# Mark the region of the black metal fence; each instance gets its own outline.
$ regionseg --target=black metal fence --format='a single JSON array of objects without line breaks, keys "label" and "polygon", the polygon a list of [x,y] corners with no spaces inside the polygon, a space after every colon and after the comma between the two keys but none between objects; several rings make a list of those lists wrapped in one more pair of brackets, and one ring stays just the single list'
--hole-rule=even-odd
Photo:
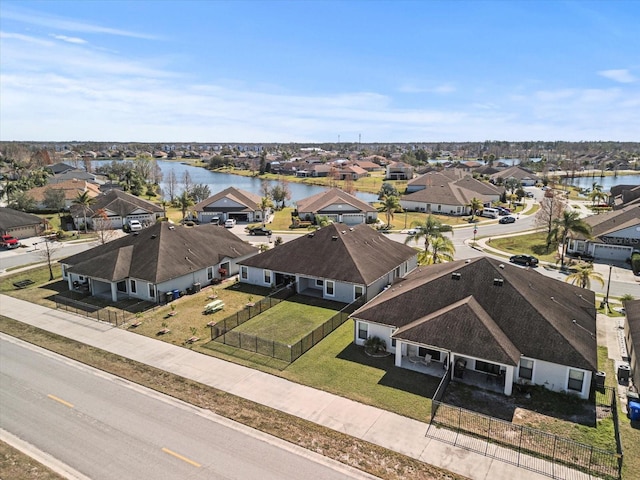
[{"label": "black metal fence", "polygon": [[[234,328],[291,296],[284,293],[279,298],[267,297],[260,302],[260,306],[251,307],[253,311],[243,315],[239,312],[216,324],[211,326],[212,340],[231,346],[270,357],[288,363],[292,363],[346,321],[351,313],[364,304],[364,296],[345,307],[321,325],[316,328],[294,344],[290,345],[245,333],[237,332],[227,328]],[[292,289],[282,289],[292,291]]]},{"label": "black metal fence", "polygon": [[[591,476],[613,480],[621,478],[622,462],[622,452],[620,448],[615,452],[600,449],[552,434],[443,403],[436,399],[432,400],[431,420],[427,435],[438,439],[554,478],[571,480]],[[613,393],[612,407],[615,421],[615,405],[616,399]]]},{"label": "black metal fence", "polygon": [[126,322],[128,317],[130,314],[123,310],[116,310],[108,309],[69,298],[64,296],[56,295],[55,298],[56,308],[62,310],[69,311],[89,318],[110,323],[116,326],[118,326]]},{"label": "black metal fence", "polygon": [[237,312],[214,324],[210,325],[211,335],[211,340],[215,340],[220,337],[225,335],[234,329],[256,316],[278,304],[296,294],[295,289],[288,287],[284,287],[275,292],[252,305],[248,305],[245,309]]}]

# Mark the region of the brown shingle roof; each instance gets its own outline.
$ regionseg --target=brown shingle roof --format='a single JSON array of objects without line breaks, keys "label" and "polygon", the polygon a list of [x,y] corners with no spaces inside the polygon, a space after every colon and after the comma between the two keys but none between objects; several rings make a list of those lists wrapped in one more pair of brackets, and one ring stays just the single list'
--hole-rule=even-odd
[{"label": "brown shingle roof", "polygon": [[213,225],[203,225],[195,227],[173,226],[166,222],[161,222],[140,231],[67,258],[62,263],[72,266],[68,271],[96,278],[112,281],[118,281],[130,277],[148,281],[152,283],[159,283],[188,274],[193,271],[215,265],[226,258],[236,258],[257,252],[256,248],[246,243],[227,230]]},{"label": "brown shingle roof", "polygon": [[[615,210],[601,214],[588,216],[582,220],[591,226],[591,234],[594,239],[600,239],[600,237],[606,236],[627,228],[640,225],[640,205],[630,205],[619,210]],[[574,234],[574,238],[580,238],[584,239],[584,235]]]},{"label": "brown shingle roof", "polygon": [[363,224],[350,228],[340,224],[333,224],[255,256],[239,262],[243,265],[291,274],[298,274],[364,285],[368,285],[418,254],[415,249],[391,240],[384,235]]},{"label": "brown shingle roof", "polygon": [[300,212],[311,212],[315,213],[322,210],[328,206],[337,203],[346,203],[361,211],[368,212],[376,212],[377,210],[367,203],[337,188],[331,188],[331,189],[303,199],[297,202],[297,210]]},{"label": "brown shingle roof", "polygon": [[[353,318],[401,328],[451,306],[471,296],[506,336],[508,342],[501,341],[503,352],[483,357],[495,361],[513,353],[509,344],[513,344],[520,354],[555,363],[591,370],[597,370],[594,293],[542,275],[533,270],[520,268],[486,257],[434,265],[415,271],[354,313]],[[462,334],[469,344],[468,351],[483,351],[484,347],[476,331],[480,328],[478,309],[458,309],[456,315],[438,315],[439,322],[450,321],[452,330]],[[471,329],[462,333],[454,323],[464,321]],[[494,285],[494,279],[503,279],[502,286]],[[456,280],[451,277],[454,272],[460,273],[460,279]],[[428,337],[422,337],[423,342],[432,344]]]},{"label": "brown shingle roof", "polygon": [[4,232],[12,228],[35,225],[39,225],[43,223],[43,219],[35,215],[4,207],[0,207],[0,231]]},{"label": "brown shingle roof", "polygon": [[202,211],[211,204],[224,198],[228,198],[240,204],[245,206],[248,210],[255,211],[259,210],[259,205],[261,201],[261,197],[252,193],[234,187],[230,187],[220,192],[219,192],[197,204],[193,207],[195,212]]}]

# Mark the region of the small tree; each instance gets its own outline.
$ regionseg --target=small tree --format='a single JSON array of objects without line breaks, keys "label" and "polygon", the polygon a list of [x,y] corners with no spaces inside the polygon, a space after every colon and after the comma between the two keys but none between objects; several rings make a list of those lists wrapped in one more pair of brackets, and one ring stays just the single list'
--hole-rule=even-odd
[{"label": "small tree", "polygon": [[48,209],[56,211],[60,217],[60,213],[65,207],[65,192],[61,189],[55,189],[50,187],[45,189],[43,203]]},{"label": "small tree", "polygon": [[104,209],[99,209],[96,213],[96,218],[94,218],[94,231],[98,234],[99,242],[103,245],[111,240],[115,236],[115,232],[113,228],[113,224],[107,213]]},{"label": "small tree", "polygon": [[90,196],[88,190],[83,192],[79,192],[76,197],[72,202],[80,207],[83,213],[84,221],[84,228],[86,234],[88,232],[87,227],[87,213],[90,209],[91,205],[95,203],[95,199]]},{"label": "small tree", "polygon": [[40,256],[47,264],[49,271],[49,281],[54,280],[54,276],[52,268],[54,261],[53,257],[57,251],[61,249],[61,244],[46,238],[43,243],[43,249],[38,250]]}]

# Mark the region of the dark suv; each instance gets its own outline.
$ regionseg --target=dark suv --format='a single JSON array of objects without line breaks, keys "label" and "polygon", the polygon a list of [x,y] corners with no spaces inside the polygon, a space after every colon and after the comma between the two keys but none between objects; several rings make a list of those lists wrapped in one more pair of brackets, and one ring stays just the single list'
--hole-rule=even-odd
[{"label": "dark suv", "polygon": [[516,264],[528,266],[537,266],[539,262],[537,258],[533,256],[521,254],[519,255],[515,255],[510,257],[509,261]]},{"label": "dark suv", "polygon": [[258,226],[260,227],[256,227],[248,229],[249,236],[250,235],[259,235],[268,236],[272,234],[271,230],[263,226]]}]

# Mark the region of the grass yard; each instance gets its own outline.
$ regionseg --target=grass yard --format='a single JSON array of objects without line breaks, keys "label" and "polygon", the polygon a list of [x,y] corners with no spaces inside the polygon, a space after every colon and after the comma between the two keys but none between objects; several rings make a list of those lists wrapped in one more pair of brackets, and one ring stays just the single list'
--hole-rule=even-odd
[{"label": "grass yard", "polygon": [[366,355],[363,348],[353,344],[353,322],[349,320],[342,325],[278,375],[296,382],[326,391],[367,404],[397,413],[404,416],[426,422],[430,414],[432,396],[436,390],[439,379],[394,366],[394,357],[374,358]]},{"label": "grass yard", "polygon": [[250,334],[265,339],[290,345],[295,343],[328,320],[346,305],[336,302],[329,302],[325,300],[296,295],[260,314],[236,328],[237,332]]},{"label": "grass yard", "polygon": [[546,246],[546,233],[541,232],[509,237],[491,239],[487,242],[491,247],[513,254],[529,254],[538,257],[540,261],[545,261],[554,263],[556,260],[556,251],[553,246],[548,250]]}]

